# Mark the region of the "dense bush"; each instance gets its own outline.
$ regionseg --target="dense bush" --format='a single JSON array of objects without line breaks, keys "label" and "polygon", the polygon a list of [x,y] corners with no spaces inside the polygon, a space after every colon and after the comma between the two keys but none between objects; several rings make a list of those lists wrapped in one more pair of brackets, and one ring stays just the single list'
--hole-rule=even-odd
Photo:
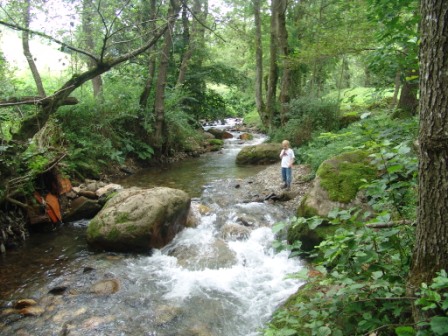
[{"label": "dense bush", "polygon": [[326,100],[318,100],[307,98],[298,98],[290,102],[289,107],[289,112],[287,116],[287,123],[283,126],[273,131],[270,136],[273,142],[280,142],[284,139],[289,139],[293,146],[300,146],[305,144],[311,139],[313,134],[317,131],[332,131],[337,130],[339,123],[339,108],[337,102]]}]

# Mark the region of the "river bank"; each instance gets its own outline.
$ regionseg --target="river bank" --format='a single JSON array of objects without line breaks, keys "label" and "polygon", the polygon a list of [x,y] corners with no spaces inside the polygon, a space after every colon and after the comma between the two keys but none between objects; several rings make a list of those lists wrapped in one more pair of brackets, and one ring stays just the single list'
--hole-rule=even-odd
[{"label": "river bank", "polygon": [[[126,183],[150,187],[154,183],[189,189],[192,195],[192,209],[202,209],[196,227],[182,230],[170,245],[149,255],[90,252],[85,241],[85,231],[88,221],[68,223],[54,232],[33,238],[22,252],[2,260],[2,269],[7,269],[15,287],[3,292],[2,317],[0,322],[5,335],[61,335],[146,335],[237,336],[258,335],[258,331],[277,307],[301,286],[300,280],[288,279],[288,274],[296,272],[302,267],[301,260],[288,257],[288,251],[279,253],[273,250],[272,244],[275,238],[271,228],[276,222],[288,220],[293,214],[308,184],[302,179],[307,173],[306,167],[294,166],[294,180],[291,190],[286,192],[281,188],[280,165],[249,167],[235,167],[235,157],[241,147],[249,144],[229,140],[221,153],[210,153],[197,160],[185,161],[177,167],[165,170],[159,176],[151,170],[137,173]],[[36,303],[35,316],[25,317],[13,309],[19,299],[33,299]],[[8,285],[7,279],[2,279],[2,284]]]}]

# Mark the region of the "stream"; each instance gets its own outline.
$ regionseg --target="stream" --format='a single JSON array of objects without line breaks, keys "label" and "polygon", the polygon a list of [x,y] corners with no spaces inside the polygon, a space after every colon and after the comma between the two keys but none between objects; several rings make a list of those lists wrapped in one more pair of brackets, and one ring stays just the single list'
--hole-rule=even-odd
[{"label": "stream", "polygon": [[[200,215],[197,227],[183,229],[168,246],[148,254],[99,253],[90,251],[85,241],[85,233],[89,220],[67,223],[53,232],[34,234],[19,251],[10,251],[0,259],[0,304],[0,332],[2,336],[13,335],[61,335],[204,336],[250,336],[261,335],[260,330],[269,320],[276,308],[301,286],[302,282],[287,275],[300,271],[303,266],[300,260],[288,257],[288,252],[275,253],[271,245],[275,238],[270,227],[277,222],[288,220],[292,215],[274,204],[262,203],[237,203],[232,195],[236,181],[252,176],[261,171],[263,167],[237,167],[234,160],[241,147],[262,142],[264,136],[255,136],[254,140],[243,142],[238,139],[238,132],[233,132],[234,138],[225,141],[224,149],[218,153],[209,153],[171,165],[166,169],[148,169],[116,182],[126,187],[135,186],[141,187],[166,186],[185,190],[192,196],[192,209],[204,208]],[[6,312],[18,299],[32,299],[36,301],[34,316]],[[241,221],[249,225],[234,225]],[[102,283],[102,291],[97,290]]]}]

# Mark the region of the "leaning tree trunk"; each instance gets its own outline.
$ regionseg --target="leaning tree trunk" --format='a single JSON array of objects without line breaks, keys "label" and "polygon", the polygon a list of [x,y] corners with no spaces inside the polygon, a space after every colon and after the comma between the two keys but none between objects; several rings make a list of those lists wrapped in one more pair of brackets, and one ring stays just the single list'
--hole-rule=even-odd
[{"label": "leaning tree trunk", "polygon": [[[448,269],[448,226],[445,218],[448,213],[448,196],[447,192],[448,178],[448,93],[446,89],[448,85],[448,24],[448,2],[444,0],[422,0],[421,5],[422,20],[421,25],[420,66],[420,119],[419,142],[420,157],[419,170],[419,201],[416,232],[416,240],[410,274],[408,282],[410,292],[415,294],[422,282],[429,283],[441,269]],[[417,322],[423,319],[428,312],[424,312],[415,307],[414,312],[414,317]]]},{"label": "leaning tree trunk", "polygon": [[39,96],[45,97],[46,95],[41,78],[33,57],[30,50],[29,43],[29,31],[28,31],[30,23],[30,12],[31,8],[30,4],[30,0],[25,0],[24,11],[24,26],[27,30],[22,31],[22,43],[24,55],[27,61],[34,80],[36,85]]}]

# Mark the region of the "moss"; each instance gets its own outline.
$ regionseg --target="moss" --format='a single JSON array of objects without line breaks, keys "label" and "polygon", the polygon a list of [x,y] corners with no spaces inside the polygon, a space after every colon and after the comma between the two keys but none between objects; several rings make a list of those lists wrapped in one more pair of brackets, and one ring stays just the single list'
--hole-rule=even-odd
[{"label": "moss", "polygon": [[211,139],[207,141],[209,142],[208,143],[211,151],[219,151],[224,145],[224,141],[220,139]]},{"label": "moss", "polygon": [[118,224],[124,223],[129,221],[129,213],[127,212],[121,212],[117,214],[115,221]]},{"label": "moss", "polygon": [[106,203],[116,195],[118,194],[118,191],[115,191],[106,196]]},{"label": "moss", "polygon": [[307,199],[308,196],[304,196],[298,208],[296,213],[297,217],[301,217],[308,218],[319,215],[316,209],[312,207],[310,207],[306,205]]},{"label": "moss", "polygon": [[126,227],[126,231],[130,233],[134,233],[138,231],[139,229],[139,227],[135,225],[130,225]]},{"label": "moss", "polygon": [[224,141],[220,139],[210,139],[209,142],[210,145],[221,145],[221,147],[224,143]]},{"label": "moss", "polygon": [[236,164],[269,164],[274,163],[279,161],[279,155],[281,148],[281,144],[275,143],[264,143],[259,145],[243,147],[236,157]]},{"label": "moss", "polygon": [[102,226],[100,221],[96,219],[92,219],[89,224],[87,230],[87,237],[90,238],[95,238],[99,236],[100,234],[100,230],[101,226]]},{"label": "moss", "polygon": [[322,163],[317,172],[317,176],[319,176],[321,185],[328,193],[329,199],[336,202],[347,203],[355,198],[360,186],[364,184],[363,179],[372,180],[376,174],[376,169],[369,164],[368,152],[360,150],[341,154],[335,157]]},{"label": "moss", "polygon": [[351,124],[360,120],[360,116],[355,112],[350,112],[352,113],[346,113],[339,118],[340,127],[343,128],[347,127]]},{"label": "moss", "polygon": [[116,228],[112,228],[112,230],[108,233],[107,238],[110,240],[116,240],[120,235],[120,231]]}]

